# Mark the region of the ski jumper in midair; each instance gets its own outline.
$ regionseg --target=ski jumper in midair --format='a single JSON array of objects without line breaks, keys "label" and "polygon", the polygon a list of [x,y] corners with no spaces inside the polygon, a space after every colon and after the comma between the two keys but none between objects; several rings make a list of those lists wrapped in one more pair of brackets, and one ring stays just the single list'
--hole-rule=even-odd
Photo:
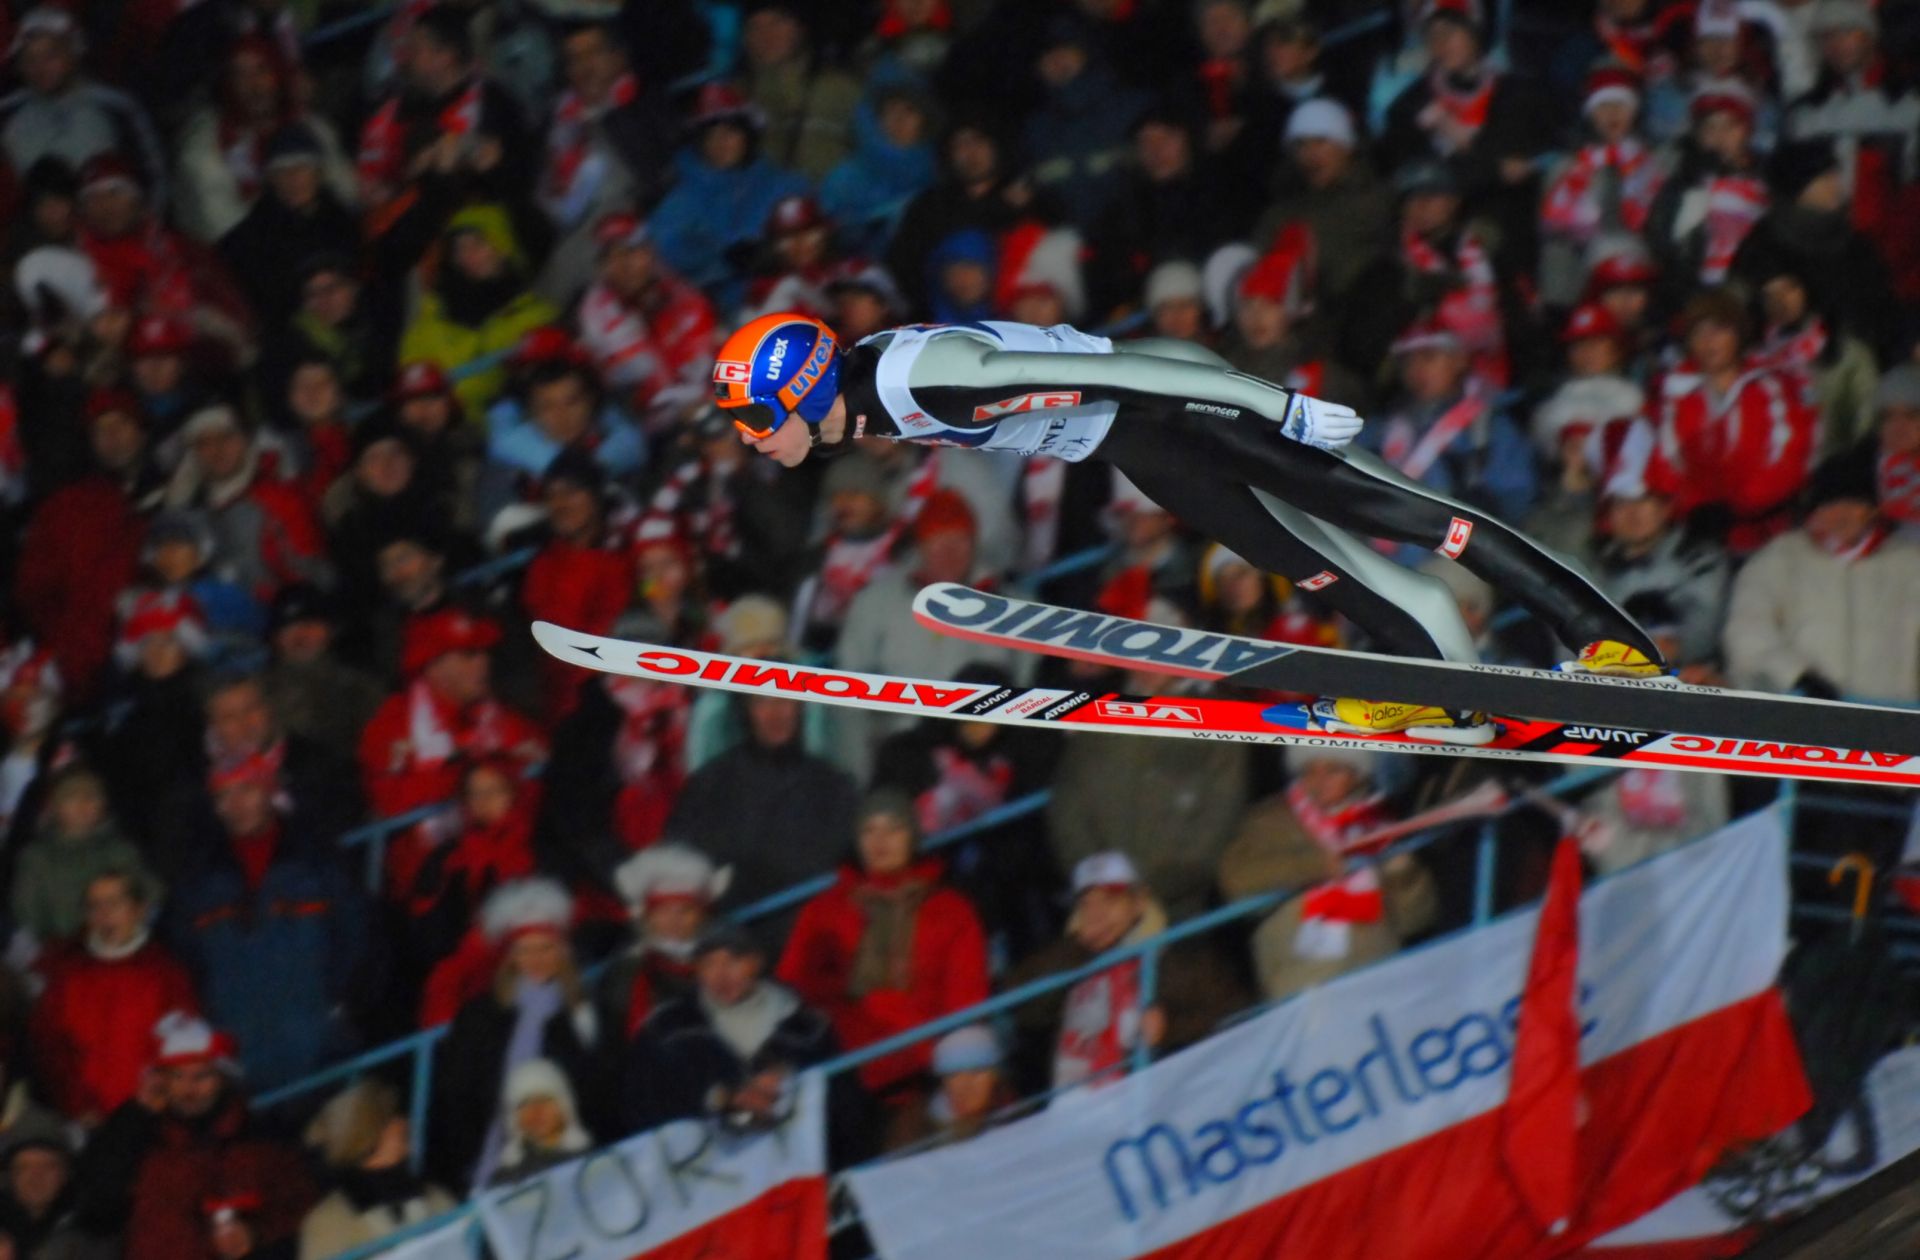
[{"label": "ski jumper in midair", "polygon": [[[991,322],[892,328],[843,350],[824,323],[779,313],[755,320],[734,333],[719,353],[714,376],[716,399],[753,447],[789,466],[847,449],[854,438],[867,437],[1111,463],[1172,515],[1261,567],[1311,591],[1371,635],[1383,650],[1411,657],[1474,661],[1474,640],[1445,584],[1393,562],[1365,541],[1375,537],[1428,548],[1450,557],[1519,602],[1581,653],[1562,668],[1650,675],[1664,672],[1658,649],[1629,616],[1561,559],[1486,512],[1433,492],[1350,442],[1364,422],[1351,410],[1237,371],[1216,355],[1188,343],[1153,339],[1121,344],[1068,327]],[[1352,697],[1325,697],[1312,708],[1325,730],[1368,733],[1392,731],[1457,743],[1485,743],[1496,731],[1485,715]]]}]

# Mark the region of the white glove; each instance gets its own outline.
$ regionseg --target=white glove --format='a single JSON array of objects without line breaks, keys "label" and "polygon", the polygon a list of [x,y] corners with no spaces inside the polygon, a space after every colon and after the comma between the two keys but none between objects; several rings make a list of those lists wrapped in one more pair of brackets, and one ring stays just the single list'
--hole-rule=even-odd
[{"label": "white glove", "polygon": [[1297,442],[1327,450],[1337,450],[1348,445],[1363,427],[1364,421],[1352,408],[1314,398],[1302,393],[1292,393],[1281,419],[1283,435]]}]

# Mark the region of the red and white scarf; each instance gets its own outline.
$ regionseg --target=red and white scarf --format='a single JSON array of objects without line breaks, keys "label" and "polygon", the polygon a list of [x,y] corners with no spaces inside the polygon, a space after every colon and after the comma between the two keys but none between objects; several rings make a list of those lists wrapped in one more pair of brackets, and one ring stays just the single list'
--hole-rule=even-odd
[{"label": "red and white scarf", "polygon": [[937,781],[917,798],[915,805],[918,823],[923,834],[936,834],[968,822],[1006,801],[1013,781],[1013,766],[1002,757],[990,757],[983,762],[966,756],[954,748],[942,745],[932,750]]},{"label": "red and white scarf", "polygon": [[1066,477],[1066,462],[1045,456],[1033,456],[1026,460],[1022,476],[1021,495],[1026,527],[1025,536],[1024,567],[1029,570],[1039,569],[1054,559],[1058,543],[1060,505]]},{"label": "red and white scarf", "polygon": [[1490,389],[1504,389],[1508,376],[1496,273],[1489,253],[1471,230],[1460,233],[1451,256],[1417,233],[1402,233],[1401,254],[1405,266],[1420,274],[1451,277],[1454,283],[1435,311],[1436,321],[1456,335],[1473,360],[1473,371]]},{"label": "red and white scarf", "polygon": [[562,201],[570,196],[591,149],[594,123],[610,111],[631,104],[637,97],[639,90],[638,80],[629,72],[616,80],[605,101],[598,105],[591,105],[576,91],[570,89],[563,94],[556,105],[548,137],[547,158],[542,195],[551,201]]},{"label": "red and white scarf", "polygon": [[1406,416],[1397,415],[1389,419],[1382,446],[1382,457],[1405,475],[1415,480],[1421,479],[1460,436],[1476,425],[1488,409],[1486,401],[1476,393],[1469,392],[1434,421],[1422,434]]},{"label": "red and white scarf", "polygon": [[1738,248],[1767,209],[1768,197],[1764,181],[1753,175],[1715,175],[1707,182],[1707,211],[1701,227],[1705,235],[1705,247],[1700,274],[1702,283],[1718,284],[1726,277]]},{"label": "red and white scarf", "polygon": [[[407,130],[402,114],[402,99],[396,96],[388,100],[369,120],[363,131],[357,161],[358,175],[363,186],[384,185],[395,187],[405,182],[406,166],[409,156],[406,150]],[[436,121],[439,135],[465,136],[477,132],[481,122],[483,95],[480,81],[475,79],[441,110]]]},{"label": "red and white scarf", "polygon": [[1417,121],[1428,134],[1435,151],[1443,156],[1452,156],[1469,146],[1487,119],[1497,77],[1491,69],[1483,66],[1470,87],[1463,89],[1454,86],[1447,75],[1435,70],[1428,79],[1432,100],[1421,112]]},{"label": "red and white scarf", "polygon": [[1794,377],[1808,377],[1815,371],[1820,357],[1829,345],[1830,335],[1824,323],[1818,316],[1806,319],[1797,329],[1777,326],[1769,328],[1762,343],[1751,355],[1754,364]]},{"label": "red and white scarf", "polygon": [[1876,477],[1882,514],[1892,520],[1903,524],[1920,522],[1920,453],[1883,453],[1877,458]]},{"label": "red and white scarf", "polygon": [[1139,963],[1130,960],[1077,983],[1068,993],[1055,1055],[1053,1084],[1056,1088],[1106,1081],[1120,1073],[1140,1034]]},{"label": "red and white scarf", "polygon": [[1663,173],[1648,147],[1639,138],[1630,136],[1614,144],[1591,144],[1580,149],[1547,189],[1542,203],[1542,222],[1548,229],[1577,240],[1585,241],[1606,226],[1607,203],[1602,193],[1610,181],[1613,187],[1621,226],[1638,233],[1645,227],[1654,199],[1663,183]]},{"label": "red and white scarf", "polygon": [[[1376,869],[1368,864],[1309,890],[1301,897],[1301,922],[1293,943],[1296,954],[1305,958],[1334,959],[1346,956],[1350,947],[1352,926],[1377,923],[1385,919],[1384,901]],[[1329,810],[1318,805],[1298,781],[1288,786],[1285,795],[1289,808],[1311,840],[1330,855],[1341,860],[1373,855],[1381,846],[1369,839],[1389,821],[1382,796],[1374,794],[1351,799]]]},{"label": "red and white scarf", "polygon": [[650,679],[610,677],[605,680],[605,689],[624,717],[614,745],[614,765],[624,783],[636,783],[663,772],[677,782],[684,774],[684,751],[692,694],[689,688],[664,684]]},{"label": "red and white scarf", "polygon": [[457,756],[479,757],[508,751],[501,706],[494,700],[483,700],[459,713],[435,695],[423,678],[411,684],[408,694],[408,760],[413,768],[435,769]]},{"label": "red and white scarf", "polygon": [[1688,816],[1686,793],[1680,779],[1681,772],[1635,767],[1625,772],[1615,785],[1616,799],[1624,820],[1635,829],[1668,830],[1684,826]]}]

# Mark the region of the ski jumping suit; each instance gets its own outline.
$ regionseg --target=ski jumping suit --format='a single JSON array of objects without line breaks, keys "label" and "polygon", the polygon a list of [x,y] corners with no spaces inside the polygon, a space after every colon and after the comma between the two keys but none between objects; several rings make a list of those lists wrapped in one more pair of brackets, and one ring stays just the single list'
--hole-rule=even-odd
[{"label": "ski jumping suit", "polygon": [[1281,428],[1294,392],[1237,371],[1203,348],[1167,340],[1115,344],[1069,327],[983,322],[896,328],[870,336],[845,353],[839,384],[853,434],[1081,461],[1094,455],[1118,468],[1163,509],[1257,565],[1313,592],[1375,637],[1382,650],[1411,657],[1475,661],[1473,640],[1445,584],[1386,558],[1364,540],[1373,537],[1434,548],[1517,599],[1575,649],[1600,638],[1622,641],[1659,660],[1658,650],[1629,617],[1564,561],[1493,517],[1432,492],[1360,449],[1326,450],[1284,437]]}]

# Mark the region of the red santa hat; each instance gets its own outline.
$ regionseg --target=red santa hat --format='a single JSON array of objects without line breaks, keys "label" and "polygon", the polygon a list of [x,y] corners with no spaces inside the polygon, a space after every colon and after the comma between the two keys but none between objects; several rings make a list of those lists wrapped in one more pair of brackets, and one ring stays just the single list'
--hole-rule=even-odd
[{"label": "red santa hat", "polygon": [[1314,243],[1310,230],[1303,224],[1291,223],[1278,233],[1271,248],[1248,269],[1238,285],[1241,299],[1256,298],[1279,303],[1292,317],[1298,317],[1312,310],[1312,294],[1315,280],[1314,263]]},{"label": "red santa hat", "polygon": [[1736,0],[1698,0],[1694,13],[1694,35],[1695,39],[1716,38],[1738,38],[1741,26]]},{"label": "red santa hat", "polygon": [[452,397],[452,385],[438,364],[424,360],[417,360],[403,365],[396,377],[391,393],[394,403],[403,403],[417,398],[441,396]]},{"label": "red santa hat", "polygon": [[1649,248],[1639,236],[1624,232],[1602,233],[1590,244],[1586,258],[1588,270],[1585,300],[1593,300],[1609,288],[1628,285],[1648,285],[1658,278],[1658,271]]},{"label": "red santa hat", "polygon": [[1399,356],[1427,350],[1448,350],[1457,352],[1463,349],[1458,333],[1437,319],[1429,317],[1417,320],[1406,327],[1392,343],[1391,354]]},{"label": "red santa hat", "polygon": [[0,652],[0,692],[21,688],[58,694],[63,688],[63,682],[51,651],[37,647],[30,637],[18,641]]},{"label": "red santa hat", "polygon": [[532,329],[524,335],[512,353],[512,366],[517,369],[560,364],[583,366],[590,363],[590,357],[565,328],[551,324]]},{"label": "red santa hat", "polygon": [[230,1076],[238,1076],[237,1046],[229,1033],[215,1029],[202,1018],[184,1011],[175,1010],[161,1017],[152,1029],[154,1066],[167,1069],[201,1066],[211,1066]]},{"label": "red santa hat", "polygon": [[123,667],[131,668],[137,660],[140,646],[152,634],[171,634],[188,655],[197,659],[205,656],[210,646],[204,613],[192,595],[184,591],[137,589],[123,596],[120,625],[115,647],[115,658]]},{"label": "red santa hat", "polygon": [[1601,103],[1615,102],[1629,105],[1637,109],[1640,105],[1642,88],[1641,79],[1628,67],[1621,63],[1609,61],[1593,68],[1586,78],[1582,108],[1583,113],[1589,113]]},{"label": "red santa hat", "polygon": [[1590,338],[1620,338],[1626,333],[1624,329],[1606,307],[1594,302],[1587,302],[1575,308],[1568,318],[1560,334],[1562,345]]},{"label": "red santa hat", "polygon": [[636,916],[655,906],[676,901],[690,902],[705,906],[717,901],[730,886],[732,871],[730,866],[716,868],[709,856],[690,846],[673,842],[666,842],[652,846],[629,858],[614,871],[614,883],[624,901]]},{"label": "red santa hat", "polygon": [[1696,124],[1715,112],[1731,112],[1751,128],[1756,118],[1758,106],[1754,94],[1744,82],[1733,78],[1718,78],[1702,83],[1694,92],[1689,102],[1690,119]]},{"label": "red santa hat", "polygon": [[442,656],[457,652],[487,652],[501,641],[500,625],[488,618],[475,616],[459,609],[444,609],[433,613],[413,617],[407,623],[403,637],[402,666],[407,678],[415,677]]},{"label": "red santa hat", "polygon": [[915,540],[920,541],[940,532],[962,532],[973,538],[977,533],[977,521],[974,513],[964,496],[949,488],[937,488],[927,497],[914,520],[912,533]]},{"label": "red santa hat", "polygon": [[132,357],[184,354],[193,344],[193,332],[184,320],[163,315],[148,315],[138,321],[128,335],[127,352]]},{"label": "red santa hat", "polygon": [[482,907],[479,919],[482,934],[491,946],[502,947],[526,935],[543,934],[565,937],[573,924],[573,899],[558,881],[547,877],[532,877],[503,884],[488,896]]},{"label": "red santa hat", "polygon": [[650,235],[647,221],[639,215],[630,211],[616,211],[604,215],[594,224],[593,237],[600,251],[604,253],[616,248],[633,248],[649,243]]},{"label": "red santa hat", "polygon": [[1075,320],[1085,311],[1085,291],[1081,268],[1082,242],[1079,234],[1068,228],[1048,228],[1037,223],[1025,223],[1005,233],[1000,242],[1000,262],[996,298],[999,309],[1007,313],[1018,298],[1038,289],[1051,292],[1061,301],[1066,319]]}]

